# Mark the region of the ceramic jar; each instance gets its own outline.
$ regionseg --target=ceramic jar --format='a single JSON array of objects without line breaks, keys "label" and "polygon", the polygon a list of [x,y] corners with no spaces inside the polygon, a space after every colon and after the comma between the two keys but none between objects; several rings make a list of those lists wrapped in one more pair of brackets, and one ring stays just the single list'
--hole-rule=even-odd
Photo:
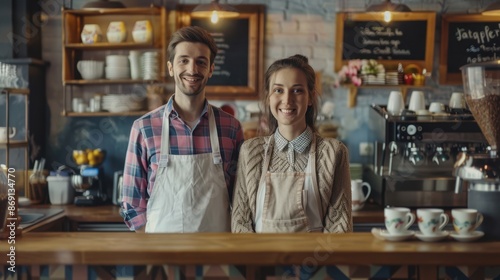
[{"label": "ceramic jar", "polygon": [[132,33],[132,35],[134,42],[139,43],[147,43],[151,42],[152,38],[152,25],[150,21],[148,20],[143,20],[141,21],[137,21],[134,26]]},{"label": "ceramic jar", "polygon": [[107,38],[108,42],[113,43],[119,43],[125,41],[127,33],[126,32],[126,27],[124,22],[122,21],[114,21],[109,24],[107,31]]},{"label": "ceramic jar", "polygon": [[102,40],[102,32],[99,25],[95,24],[85,24],[81,33],[81,39],[83,44],[92,44],[103,41]]}]

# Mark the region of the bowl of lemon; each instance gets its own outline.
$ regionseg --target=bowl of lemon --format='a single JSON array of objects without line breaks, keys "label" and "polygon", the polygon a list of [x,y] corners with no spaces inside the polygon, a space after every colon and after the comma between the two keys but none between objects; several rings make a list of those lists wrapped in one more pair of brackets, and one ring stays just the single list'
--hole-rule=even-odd
[{"label": "bowl of lemon", "polygon": [[105,155],[105,151],[99,148],[95,149],[75,150],[74,150],[72,155],[75,162],[78,165],[98,166],[99,165],[104,161]]}]

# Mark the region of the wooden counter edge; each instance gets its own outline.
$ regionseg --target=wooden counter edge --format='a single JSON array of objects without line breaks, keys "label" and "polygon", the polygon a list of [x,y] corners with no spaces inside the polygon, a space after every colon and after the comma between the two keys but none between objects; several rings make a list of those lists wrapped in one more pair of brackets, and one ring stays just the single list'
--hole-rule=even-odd
[{"label": "wooden counter edge", "polygon": [[[234,234],[226,233],[208,234],[141,234],[119,233],[92,233],[75,232],[71,233],[26,233],[15,241],[16,264],[23,265],[79,264],[98,265],[195,264],[231,264],[264,265],[301,264],[326,265],[448,265],[452,266],[463,265],[488,266],[500,265],[500,241],[487,241],[468,243],[460,243],[452,240],[435,243],[427,243],[419,241],[389,242],[378,240],[368,233],[330,234]],[[7,245],[1,244],[1,252],[8,251]],[[0,261],[5,263],[7,255],[1,254]]]}]

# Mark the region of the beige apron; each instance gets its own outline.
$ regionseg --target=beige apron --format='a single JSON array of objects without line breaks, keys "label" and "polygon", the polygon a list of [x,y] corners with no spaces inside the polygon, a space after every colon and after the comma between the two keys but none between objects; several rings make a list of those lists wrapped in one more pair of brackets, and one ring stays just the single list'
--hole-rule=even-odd
[{"label": "beige apron", "polygon": [[162,133],[161,154],[155,182],[147,206],[147,215],[146,232],[230,232],[230,221],[229,198],[223,170],[223,162],[221,157],[217,131],[212,109],[209,104],[208,115],[212,153],[189,155],[171,155],[169,141],[169,118],[165,112]]},{"label": "beige apron", "polygon": [[265,150],[265,154],[262,174],[257,192],[256,213],[256,221],[255,226],[256,232],[269,233],[314,232],[323,232],[322,209],[317,182],[315,163],[316,139],[314,135],[309,153],[308,162],[305,172],[269,173],[270,158],[274,147],[274,137],[271,136]]}]

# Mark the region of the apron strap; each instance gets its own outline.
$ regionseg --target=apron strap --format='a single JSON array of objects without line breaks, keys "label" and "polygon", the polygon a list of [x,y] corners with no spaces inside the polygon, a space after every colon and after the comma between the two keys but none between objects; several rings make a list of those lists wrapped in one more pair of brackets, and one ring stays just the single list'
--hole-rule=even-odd
[{"label": "apron strap", "polygon": [[165,107],[163,119],[162,131],[161,136],[160,158],[158,161],[158,165],[161,166],[167,166],[169,158],[168,155],[170,154],[169,135],[169,116],[167,113],[167,108]]},{"label": "apron strap", "polygon": [[213,111],[213,107],[209,104],[208,113],[210,135],[210,138],[212,151],[213,163],[216,164],[222,164],[222,160],[218,138],[217,128]]},{"label": "apron strap", "polygon": [[310,149],[309,157],[309,161],[311,164],[311,173],[312,183],[320,215],[321,218],[323,218],[325,213],[323,211],[322,202],[320,196],[319,187],[317,181],[316,160],[316,147],[317,145],[316,140],[316,136],[313,132],[313,137]]}]

